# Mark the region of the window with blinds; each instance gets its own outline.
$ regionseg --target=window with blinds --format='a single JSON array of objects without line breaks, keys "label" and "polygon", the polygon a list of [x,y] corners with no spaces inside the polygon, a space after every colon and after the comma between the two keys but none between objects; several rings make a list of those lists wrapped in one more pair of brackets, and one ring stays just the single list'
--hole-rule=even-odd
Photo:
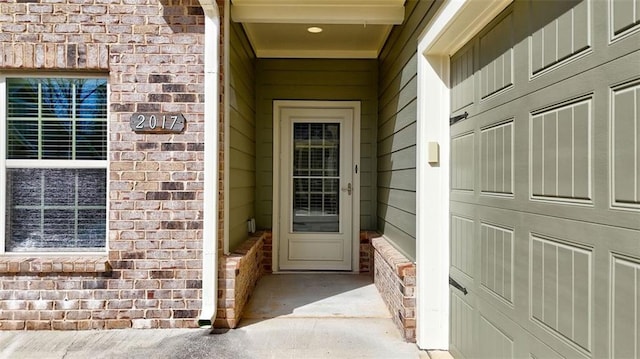
[{"label": "window with blinds", "polygon": [[340,166],[339,156],[340,152],[340,123],[294,123],[293,134],[293,220],[292,227],[295,232],[339,232],[340,228],[339,208]]},{"label": "window with blinds", "polygon": [[5,79],[6,106],[4,146],[6,159],[4,196],[5,200],[5,251],[88,251],[103,250],[106,242],[107,120],[107,80],[103,78],[12,78]]}]

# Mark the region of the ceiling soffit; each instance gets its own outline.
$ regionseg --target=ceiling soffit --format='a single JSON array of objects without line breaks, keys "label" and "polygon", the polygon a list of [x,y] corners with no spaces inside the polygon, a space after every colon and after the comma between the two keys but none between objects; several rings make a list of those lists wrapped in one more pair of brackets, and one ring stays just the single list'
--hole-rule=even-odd
[{"label": "ceiling soffit", "polygon": [[[401,24],[404,18],[404,0],[232,0],[231,13],[232,21],[241,23],[258,57],[293,58],[376,58],[394,25]],[[306,30],[312,26],[321,27],[323,31],[319,33],[311,33]]]}]

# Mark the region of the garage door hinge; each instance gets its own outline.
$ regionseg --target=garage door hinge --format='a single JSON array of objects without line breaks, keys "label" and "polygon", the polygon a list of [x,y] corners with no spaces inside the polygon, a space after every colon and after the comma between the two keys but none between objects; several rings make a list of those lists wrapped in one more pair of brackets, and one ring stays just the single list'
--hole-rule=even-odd
[{"label": "garage door hinge", "polygon": [[449,284],[459,290],[465,295],[469,294],[468,293],[467,289],[460,284],[455,280],[453,278],[449,277]]},{"label": "garage door hinge", "polygon": [[467,118],[469,114],[465,111],[464,113],[456,116],[450,117],[450,126],[458,122]]}]

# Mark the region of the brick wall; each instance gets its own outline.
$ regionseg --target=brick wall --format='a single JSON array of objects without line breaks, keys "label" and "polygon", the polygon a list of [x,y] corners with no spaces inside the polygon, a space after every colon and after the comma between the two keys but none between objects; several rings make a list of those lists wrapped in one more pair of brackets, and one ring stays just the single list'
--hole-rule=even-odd
[{"label": "brick wall", "polygon": [[271,230],[264,230],[263,251],[263,269],[264,273],[272,273],[273,271],[272,265],[273,251],[273,236]]},{"label": "brick wall", "polygon": [[235,328],[239,323],[241,319],[243,310],[251,295],[259,278],[263,275],[263,253],[264,243],[267,233],[260,232],[255,234],[230,254],[225,256],[220,260],[218,282],[218,305],[216,319],[213,325],[217,328]]},{"label": "brick wall", "polygon": [[360,231],[360,255],[359,253],[360,260],[359,267],[360,273],[373,273],[374,250],[372,244],[372,239],[380,236],[379,232],[373,231]]},{"label": "brick wall", "polygon": [[415,297],[416,271],[415,264],[409,260],[392,246],[384,237],[372,238],[372,245],[374,249],[374,282],[377,288],[390,311],[394,322],[402,332],[406,341],[415,342],[416,338],[416,323],[415,308],[416,302]]},{"label": "brick wall", "polygon": [[[110,87],[109,148],[109,233],[107,254],[99,258],[75,255],[44,259],[37,256],[21,257],[3,257],[0,261],[0,320],[4,329],[78,329],[144,327],[195,327],[201,306],[201,282],[204,136],[203,129],[203,52],[204,14],[197,0],[53,0],[45,1],[4,0],[0,5],[0,71],[10,70],[14,73],[59,73],[80,74],[88,72],[108,75]],[[180,134],[144,135],[132,132],[128,121],[133,112],[183,112],[187,122],[185,132]]]}]

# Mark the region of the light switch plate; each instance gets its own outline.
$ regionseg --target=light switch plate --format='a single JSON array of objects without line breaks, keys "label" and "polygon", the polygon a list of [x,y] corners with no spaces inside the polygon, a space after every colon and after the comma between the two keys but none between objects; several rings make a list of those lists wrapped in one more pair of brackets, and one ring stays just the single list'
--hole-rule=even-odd
[{"label": "light switch plate", "polygon": [[428,162],[431,164],[438,164],[439,162],[439,146],[438,142],[428,142]]}]

